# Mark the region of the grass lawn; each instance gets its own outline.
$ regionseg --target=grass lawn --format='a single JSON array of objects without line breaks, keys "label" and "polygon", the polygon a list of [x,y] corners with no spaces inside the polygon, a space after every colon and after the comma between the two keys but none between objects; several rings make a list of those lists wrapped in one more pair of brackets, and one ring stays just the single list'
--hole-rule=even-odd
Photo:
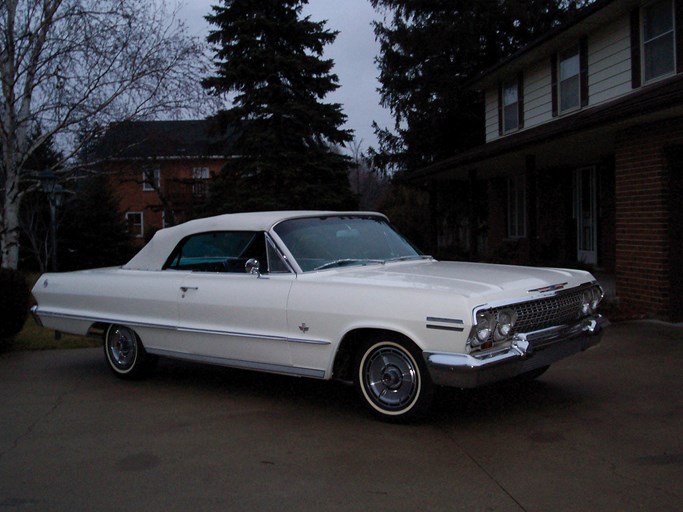
[{"label": "grass lawn", "polygon": [[40,327],[34,322],[33,318],[29,315],[23,329],[17,336],[9,348],[9,350],[40,350],[55,349],[96,347],[102,344],[100,340],[93,338],[68,335],[62,335],[60,340],[55,340],[54,331],[46,328]]},{"label": "grass lawn", "polygon": [[[68,335],[62,335],[60,339],[56,341],[53,330],[37,326],[30,313],[22,330],[9,345],[0,346],[0,351],[37,350],[96,347],[102,344],[100,340],[93,338]],[[24,274],[31,289],[39,277],[39,274],[31,273]]]}]

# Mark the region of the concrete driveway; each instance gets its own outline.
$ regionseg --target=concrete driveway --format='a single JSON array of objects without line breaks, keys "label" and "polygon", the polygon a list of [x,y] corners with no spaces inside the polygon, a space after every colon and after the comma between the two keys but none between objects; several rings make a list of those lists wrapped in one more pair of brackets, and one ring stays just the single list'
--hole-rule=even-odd
[{"label": "concrete driveway", "polygon": [[525,385],[508,384],[470,392],[446,390],[439,394],[432,416],[421,425],[397,426],[374,421],[364,412],[352,389],[341,384],[281,377],[163,360],[148,380],[133,383],[116,380],[105,366],[101,349],[88,349],[0,355],[0,510],[73,511],[87,510],[356,511],[680,511],[683,507],[683,328],[652,322],[614,324],[599,347],[553,366],[540,380]]}]

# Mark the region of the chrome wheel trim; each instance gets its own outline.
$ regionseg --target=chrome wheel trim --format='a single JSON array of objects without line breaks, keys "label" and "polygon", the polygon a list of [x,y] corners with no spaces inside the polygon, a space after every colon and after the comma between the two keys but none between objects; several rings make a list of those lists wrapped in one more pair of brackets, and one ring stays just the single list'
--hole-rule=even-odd
[{"label": "chrome wheel trim", "polygon": [[126,373],[133,369],[138,357],[138,348],[136,335],[131,329],[122,326],[112,325],[107,333],[107,337],[106,341],[107,347],[107,355],[113,369],[118,372],[122,373]]},{"label": "chrome wheel trim", "polygon": [[421,381],[419,369],[413,356],[401,345],[391,342],[380,342],[369,348],[364,355],[359,368],[359,377],[361,381],[361,389],[368,402],[374,408],[384,414],[394,415],[403,414],[410,410],[416,403],[421,391]]}]

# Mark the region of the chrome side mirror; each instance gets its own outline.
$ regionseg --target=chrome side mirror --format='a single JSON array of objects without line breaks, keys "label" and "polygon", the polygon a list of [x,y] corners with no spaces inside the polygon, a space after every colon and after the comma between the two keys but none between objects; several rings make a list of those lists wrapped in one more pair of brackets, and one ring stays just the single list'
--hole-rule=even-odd
[{"label": "chrome side mirror", "polygon": [[254,258],[251,258],[246,261],[245,266],[245,272],[250,274],[259,276],[260,278],[260,264],[258,260]]}]

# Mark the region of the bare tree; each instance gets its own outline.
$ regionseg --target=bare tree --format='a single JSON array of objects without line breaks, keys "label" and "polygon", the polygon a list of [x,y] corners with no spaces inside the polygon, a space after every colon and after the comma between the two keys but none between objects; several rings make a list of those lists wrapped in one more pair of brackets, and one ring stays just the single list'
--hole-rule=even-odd
[{"label": "bare tree", "polygon": [[[184,26],[163,1],[135,0],[0,0],[0,76],[2,91],[0,98],[0,203],[0,256],[3,268],[17,268],[19,252],[19,207],[23,196],[30,187],[35,172],[26,165],[33,153],[49,138],[53,138],[65,159],[54,166],[63,173],[74,169],[74,156],[98,134],[98,129],[112,122],[172,115],[180,118],[193,108],[209,105],[209,100],[199,83],[200,78],[207,74],[203,48],[198,40],[188,37]],[[41,136],[36,139],[29,137],[36,126],[40,127]]]},{"label": "bare tree", "polygon": [[374,210],[378,209],[387,193],[389,186],[389,178],[372,166],[372,159],[365,154],[362,150],[363,139],[354,139],[345,146],[350,151],[353,164],[349,174],[351,188],[358,198],[360,210]]}]

